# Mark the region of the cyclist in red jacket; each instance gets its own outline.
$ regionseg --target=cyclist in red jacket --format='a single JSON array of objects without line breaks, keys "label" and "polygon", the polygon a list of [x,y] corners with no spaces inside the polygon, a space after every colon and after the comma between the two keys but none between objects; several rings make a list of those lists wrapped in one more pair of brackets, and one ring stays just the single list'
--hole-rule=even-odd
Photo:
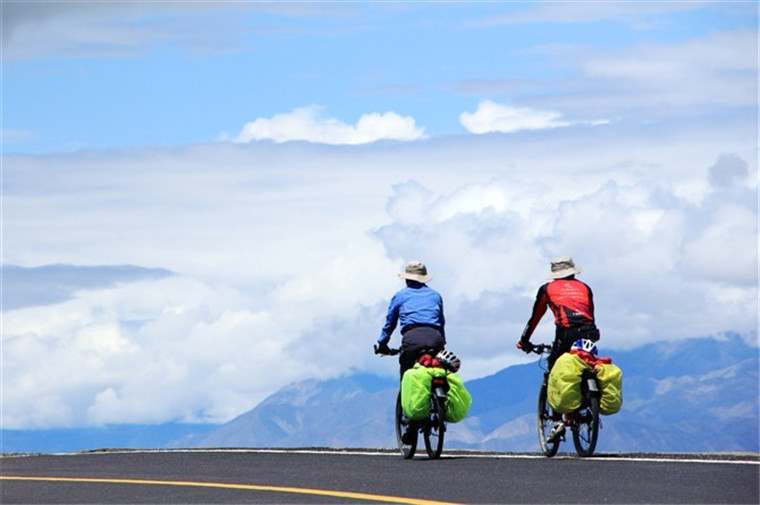
[{"label": "cyclist in red jacket", "polygon": [[561,354],[568,352],[575,341],[581,339],[596,341],[601,337],[595,324],[593,295],[591,287],[574,277],[581,272],[568,255],[553,259],[551,263],[551,274],[546,277],[552,281],[541,286],[538,291],[531,316],[517,345],[524,352],[529,353],[533,347],[529,339],[548,308],[554,313],[556,329],[552,350],[547,360],[549,370]]},{"label": "cyclist in red jacket", "polygon": [[[529,339],[548,307],[554,313],[556,330],[555,337],[547,362],[549,371],[561,354],[569,352],[574,342],[579,339],[596,341],[601,337],[595,323],[593,293],[589,286],[574,277],[581,272],[570,256],[561,256],[551,261],[551,273],[546,277],[554,280],[541,286],[538,291],[531,316],[516,347],[529,354],[533,346]],[[547,441],[551,442],[564,435],[565,426],[560,413],[553,412],[552,417],[554,425]]]}]

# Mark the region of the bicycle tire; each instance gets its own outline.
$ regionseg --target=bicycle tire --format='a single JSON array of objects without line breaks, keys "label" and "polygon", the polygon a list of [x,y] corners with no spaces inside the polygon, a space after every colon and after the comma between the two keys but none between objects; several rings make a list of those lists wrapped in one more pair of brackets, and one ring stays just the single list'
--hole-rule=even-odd
[{"label": "bicycle tire", "polygon": [[553,428],[554,422],[552,418],[553,411],[548,402],[547,392],[548,388],[546,381],[544,381],[539,393],[537,417],[537,423],[539,443],[542,451],[545,456],[551,458],[558,452],[560,441],[556,440],[552,442],[547,441]]},{"label": "bicycle tire", "polygon": [[413,440],[409,444],[403,443],[402,436],[407,427],[409,422],[405,418],[401,402],[401,392],[398,393],[395,412],[395,428],[398,447],[405,459],[412,459],[416,451],[418,436],[417,430],[414,431]]},{"label": "bicycle tire", "polygon": [[581,408],[576,414],[577,422],[572,426],[573,440],[577,454],[582,457],[588,457],[593,455],[598,441],[599,423],[599,398],[590,395],[586,400]]},{"label": "bicycle tire", "polygon": [[430,459],[438,459],[442,453],[446,428],[444,416],[444,405],[435,394],[431,394],[431,411],[423,429],[423,436],[427,453]]}]

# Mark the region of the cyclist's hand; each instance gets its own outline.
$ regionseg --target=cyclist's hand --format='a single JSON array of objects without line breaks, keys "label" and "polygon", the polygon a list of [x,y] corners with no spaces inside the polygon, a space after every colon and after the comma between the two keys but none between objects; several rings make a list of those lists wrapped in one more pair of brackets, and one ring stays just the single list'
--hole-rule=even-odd
[{"label": "cyclist's hand", "polygon": [[388,347],[387,343],[377,343],[375,344],[374,345],[374,350],[375,354],[386,355],[390,355],[392,350]]},{"label": "cyclist's hand", "polygon": [[534,349],[534,345],[528,340],[524,340],[522,339],[517,343],[517,347],[527,354],[529,354]]}]

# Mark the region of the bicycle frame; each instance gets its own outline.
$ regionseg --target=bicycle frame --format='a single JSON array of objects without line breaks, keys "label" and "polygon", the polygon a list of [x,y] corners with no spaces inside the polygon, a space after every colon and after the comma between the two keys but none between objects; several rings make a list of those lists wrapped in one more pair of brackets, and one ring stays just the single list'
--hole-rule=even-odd
[{"label": "bicycle frame", "polygon": [[[430,412],[427,417],[419,421],[408,420],[404,414],[401,402],[401,392],[397,395],[395,418],[395,428],[398,446],[405,459],[412,459],[415,453],[419,434],[422,433],[427,453],[430,459],[436,459],[440,457],[443,449],[444,436],[446,431],[445,413],[446,399],[449,386],[445,376],[433,378],[429,395],[430,407]],[[398,354],[399,349],[389,349],[389,355]],[[413,430],[411,434],[407,432]]]}]

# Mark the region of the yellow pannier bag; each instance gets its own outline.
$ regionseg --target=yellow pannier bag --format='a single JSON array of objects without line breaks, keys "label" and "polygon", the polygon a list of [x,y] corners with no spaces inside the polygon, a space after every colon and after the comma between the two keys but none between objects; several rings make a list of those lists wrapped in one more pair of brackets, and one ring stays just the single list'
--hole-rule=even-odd
[{"label": "yellow pannier bag", "polygon": [[451,373],[446,376],[449,387],[446,403],[446,408],[444,417],[447,422],[455,423],[462,421],[467,415],[472,403],[472,397],[465,387],[461,377],[455,373]]},{"label": "yellow pannier bag", "polygon": [[622,370],[614,364],[600,364],[596,364],[597,377],[601,391],[600,408],[600,413],[606,415],[611,415],[617,413],[621,409],[623,400],[622,395]]},{"label": "yellow pannier bag", "polygon": [[402,377],[401,386],[401,400],[403,411],[407,418],[414,420],[421,420],[427,417],[430,411],[430,400],[429,398],[433,376],[426,368],[417,363],[412,368],[406,371]]},{"label": "yellow pannier bag", "polygon": [[548,390],[547,394],[549,403],[553,410],[557,412],[564,413],[570,412],[580,407],[581,403],[581,375],[583,370],[592,368],[585,361],[578,356],[570,353],[563,353],[555,362],[550,373],[548,381]]}]

